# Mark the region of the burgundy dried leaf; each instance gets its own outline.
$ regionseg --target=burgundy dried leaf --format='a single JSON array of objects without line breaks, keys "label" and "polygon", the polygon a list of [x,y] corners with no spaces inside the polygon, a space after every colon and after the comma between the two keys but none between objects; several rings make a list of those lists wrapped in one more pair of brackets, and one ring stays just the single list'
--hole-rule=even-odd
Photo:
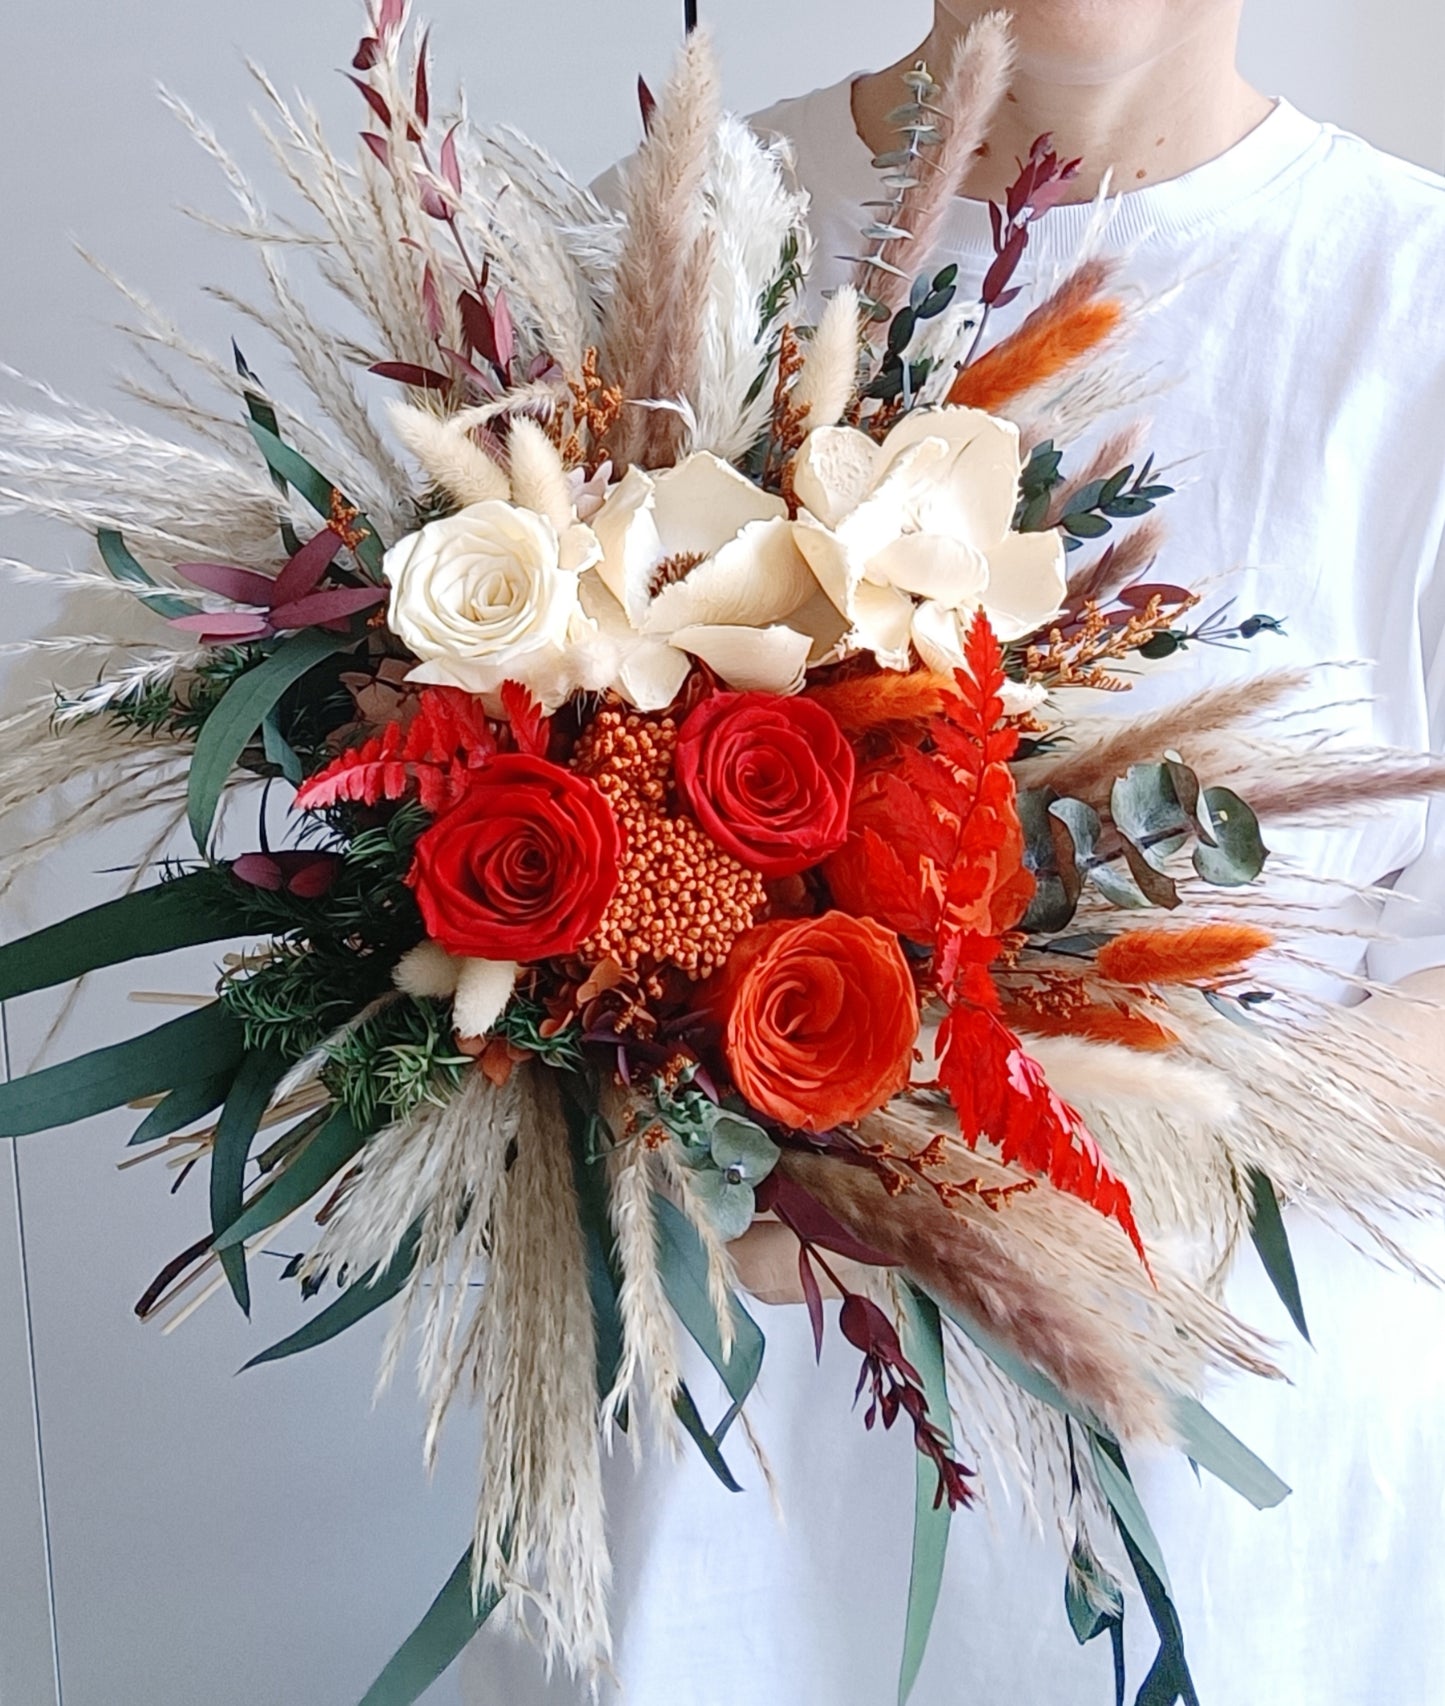
[{"label": "burgundy dried leaf", "polygon": [[245,640],[264,637],[271,631],[267,616],[237,612],[214,613],[201,613],[168,619],[169,625],[179,630],[196,634],[205,642]]},{"label": "burgundy dried leaf", "polygon": [[369,369],[370,373],[415,387],[444,391],[452,389],[453,380],[435,370],[408,362],[384,361],[373,364]]},{"label": "burgundy dried leaf", "polygon": [[441,221],[451,219],[453,210],[428,173],[419,168],[415,174],[420,204],[424,213],[429,217]]},{"label": "burgundy dried leaf", "polygon": [[240,604],[269,607],[275,598],[276,582],[265,575],[232,565],[205,563],[176,564],[176,572],[195,585]]},{"label": "burgundy dried leaf", "polygon": [[361,140],[366,144],[382,166],[389,169],[391,163],[389,143],[386,138],[378,136],[372,133],[366,132],[361,135]]},{"label": "burgundy dried leaf", "polygon": [[440,169],[442,177],[456,196],[460,199],[461,189],[461,178],[455,137],[458,126],[454,124],[448,131],[441,146],[440,155]]},{"label": "burgundy dried leaf", "polygon": [[1009,283],[1027,245],[1028,235],[1026,226],[1020,225],[1011,230],[1004,244],[986,274],[980,293],[984,303],[991,306],[996,305],[1000,296]]},{"label": "burgundy dried leaf", "polygon": [[459,375],[474,382],[491,398],[499,394],[497,385],[493,379],[460,353],[446,346],[438,345],[440,353],[450,361]]},{"label": "burgundy dried leaf", "polygon": [[425,128],[429,122],[430,112],[429,87],[427,64],[429,29],[423,32],[417,50],[414,86],[414,105],[416,117],[420,125]]},{"label": "burgundy dried leaf", "polygon": [[774,1170],[758,1187],[758,1208],[774,1212],[804,1243],[821,1246],[854,1261],[873,1266],[895,1266],[897,1260],[857,1240],[830,1212],[799,1184]]},{"label": "burgundy dried leaf", "polygon": [[1156,597],[1166,604],[1184,602],[1189,596],[1185,589],[1161,583],[1139,583],[1121,590],[1116,596],[1118,602],[1132,608],[1143,609]]},{"label": "burgundy dried leaf", "polygon": [[498,364],[505,375],[509,371],[515,351],[515,327],[504,292],[500,287],[495,295],[492,311],[492,319]]},{"label": "burgundy dried leaf", "polygon": [[362,38],[351,62],[354,69],[362,71],[371,69],[378,61],[380,54],[380,44],[375,36],[369,35]]},{"label": "burgundy dried leaf", "polygon": [[272,596],[267,602],[275,606],[291,603],[313,591],[341,547],[341,537],[335,530],[328,527],[320,530],[293,555],[272,584]]},{"label": "burgundy dried leaf", "polygon": [[657,103],[656,99],[643,77],[639,75],[637,81],[637,91],[644,135],[650,134]]},{"label": "burgundy dried leaf", "polygon": [[388,595],[386,588],[375,587],[333,589],[312,594],[297,601],[276,607],[271,613],[271,625],[279,631],[332,623],[382,602]]},{"label": "burgundy dried leaf", "polygon": [[380,93],[360,78],[348,74],[348,79],[359,90],[373,114],[388,131],[392,128],[392,115],[388,105]]},{"label": "burgundy dried leaf", "polygon": [[399,30],[404,22],[405,0],[382,0],[377,19],[377,33],[383,39]]},{"label": "burgundy dried leaf", "polygon": [[283,890],[301,898],[318,898],[330,890],[342,862],[338,855],[299,849],[273,852],[253,852],[239,856],[231,865],[232,876],[248,886],[274,892]]},{"label": "burgundy dried leaf", "polygon": [[799,1270],[801,1286],[807,1306],[815,1344],[815,1357],[820,1362],[821,1358],[825,1325],[822,1294],[813,1264],[806,1245],[799,1243]]},{"label": "burgundy dried leaf", "polygon": [[458,307],[464,332],[471,350],[496,365],[500,365],[493,314],[483,299],[470,290],[462,290],[458,297]]}]

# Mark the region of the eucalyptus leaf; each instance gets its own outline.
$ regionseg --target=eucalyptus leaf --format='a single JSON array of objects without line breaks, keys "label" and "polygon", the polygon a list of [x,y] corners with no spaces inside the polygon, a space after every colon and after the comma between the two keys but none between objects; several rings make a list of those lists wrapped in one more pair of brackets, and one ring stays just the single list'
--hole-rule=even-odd
[{"label": "eucalyptus leaf", "polygon": [[1263,870],[1268,854],[1256,815],[1243,799],[1227,788],[1211,787],[1204,791],[1202,801],[1212,827],[1215,844],[1202,843],[1194,849],[1193,860],[1196,871],[1202,879],[1216,886],[1241,886],[1253,881]]},{"label": "eucalyptus leaf", "polygon": [[234,1080],[236,1069],[232,1068],[213,1076],[199,1079],[171,1090],[149,1111],[129,1140],[129,1146],[142,1145],[169,1137],[222,1105]]},{"label": "eucalyptus leaf", "polygon": [[759,1126],[723,1109],[719,1114],[711,1137],[711,1159],[720,1172],[732,1183],[756,1187],[774,1168],[781,1154],[780,1148]]},{"label": "eucalyptus leaf", "polygon": [[1173,879],[1159,869],[1149,857],[1131,842],[1125,841],[1123,851],[1129,874],[1149,903],[1170,910],[1176,908],[1180,903],[1177,887]]},{"label": "eucalyptus leaf", "polygon": [[1173,1419],[1180,1440],[1195,1463],[1221,1480],[1260,1510],[1272,1508],[1289,1496],[1291,1489],[1275,1472],[1239,1440],[1201,1404],[1192,1398],[1176,1397],[1172,1404]]},{"label": "eucalyptus leaf", "polygon": [[1163,872],[1170,857],[1186,844],[1193,826],[1180,801],[1167,763],[1133,765],[1115,782],[1111,791],[1110,814],[1117,829],[1155,870]]},{"label": "eucalyptus leaf", "polygon": [[1125,1607],[1122,1586],[1096,1556],[1081,1532],[1075,1539],[1066,1572],[1065,1593],[1066,1612],[1077,1641],[1083,1645],[1123,1619]]},{"label": "eucalyptus leaf", "polygon": [[[340,491],[304,457],[281,439],[278,434],[253,417],[249,424],[251,433],[273,475],[295,487],[323,520],[331,520],[334,501],[349,509],[354,508]],[[360,537],[354,549],[354,556],[374,581],[381,579],[384,548],[369,519],[358,511],[349,524]]]},{"label": "eucalyptus leaf", "polygon": [[243,1367],[248,1369],[288,1357],[326,1342],[354,1325],[396,1296],[404,1286],[414,1267],[419,1239],[419,1226],[412,1226],[387,1267],[370,1275],[355,1279],[328,1305],[319,1311],[294,1332],[251,1358]]},{"label": "eucalyptus leaf", "polygon": [[1065,928],[1073,917],[1078,895],[1070,892],[1070,884],[1060,867],[1055,821],[1050,814],[1050,806],[1059,798],[1052,789],[1021,789],[1016,796],[1016,807],[1024,839],[1024,865],[1035,879],[1035,891],[1020,927],[1031,933],[1051,933]]},{"label": "eucalyptus leaf", "polygon": [[299,1152],[276,1177],[213,1242],[217,1250],[228,1249],[273,1226],[307,1202],[360,1151],[370,1134],[366,1128],[357,1124],[346,1109],[338,1106]]},{"label": "eucalyptus leaf", "polygon": [[[114,529],[101,528],[97,534],[97,543],[105,566],[116,580],[141,588],[155,588],[158,584],[125,546],[122,535]],[[165,619],[194,615],[197,607],[191,600],[158,589],[154,591],[141,591],[137,597],[154,612]]]},{"label": "eucalyptus leaf", "polygon": [[[274,1089],[288,1064],[277,1049],[265,1048],[248,1051],[240,1066],[216,1126],[211,1149],[210,1172],[210,1207],[213,1238],[217,1240],[242,1214],[245,1169],[251,1146]],[[249,1315],[250,1299],[244,1249],[234,1245],[222,1246],[213,1244],[238,1305]]]},{"label": "eucalyptus leaf", "polygon": [[751,1225],[756,1209],[756,1194],[753,1185],[742,1180],[734,1180],[712,1167],[699,1172],[693,1183],[693,1189],[717,1236],[726,1243],[741,1237]]},{"label": "eucalyptus leaf", "polygon": [[665,1294],[682,1323],[722,1379],[736,1411],[753,1389],[763,1363],[764,1335],[735,1295],[729,1298],[734,1339],[730,1355],[724,1354],[716,1315],[708,1290],[706,1253],[694,1227],[673,1203],[655,1192],[653,1199],[660,1273]]}]

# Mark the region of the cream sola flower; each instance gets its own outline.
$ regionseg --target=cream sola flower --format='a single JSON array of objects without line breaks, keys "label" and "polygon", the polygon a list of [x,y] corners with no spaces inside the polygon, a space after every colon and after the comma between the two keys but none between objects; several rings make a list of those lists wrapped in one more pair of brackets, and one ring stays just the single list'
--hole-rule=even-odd
[{"label": "cream sola flower", "polygon": [[1064,547],[1058,532],[1011,532],[1021,468],[1018,429],[1011,423],[970,408],[944,407],[910,412],[878,444],[862,431],[846,426],[819,427],[805,437],[793,466],[793,487],[802,509],[795,527],[796,544],[848,625],[847,650],[869,650],[884,667],[907,668],[911,644],[930,667],[946,672],[963,667],[963,639],[973,614],[982,607],[999,639],[1009,643],[1044,627],[1060,610],[1065,592]]},{"label": "cream sola flower", "polygon": [[583,602],[612,650],[613,686],[639,710],[661,709],[672,701],[687,674],[691,657],[701,660],[732,688],[787,693],[801,685],[805,667],[827,655],[846,626],[799,551],[785,500],[764,491],[712,453],[698,452],[660,473],[631,467],[591,521],[603,552],[594,572],[583,579]]}]

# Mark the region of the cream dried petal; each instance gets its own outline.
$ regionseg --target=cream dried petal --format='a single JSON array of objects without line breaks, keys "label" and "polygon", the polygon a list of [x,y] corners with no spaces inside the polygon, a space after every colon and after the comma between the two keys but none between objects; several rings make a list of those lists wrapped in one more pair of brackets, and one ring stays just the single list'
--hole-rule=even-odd
[{"label": "cream dried petal", "polygon": [[960,618],[964,623],[972,621],[972,612],[961,612],[927,600],[914,610],[912,620],[912,641],[925,665],[937,673],[949,675],[965,666]]},{"label": "cream dried petal", "polygon": [[872,652],[880,666],[891,669],[906,669],[909,665],[910,628],[915,609],[912,599],[894,587],[863,582],[854,590],[852,624],[847,643],[850,650],[864,649]]},{"label": "cream dried petal", "polygon": [[825,426],[806,434],[792,465],[793,488],[798,501],[826,526],[836,526],[869,492],[881,467],[879,447],[865,433],[853,427]]},{"label": "cream dried petal", "polygon": [[654,479],[644,469],[633,466],[610,493],[590,524],[601,550],[596,572],[635,625],[643,620],[650,600],[652,582],[656,569],[666,555],[655,520],[656,496]]},{"label": "cream dried petal", "polygon": [[599,564],[602,557],[601,544],[592,528],[580,523],[571,523],[559,533],[558,549],[559,567],[579,574]]},{"label": "cream dried petal", "polygon": [[1042,532],[1012,533],[988,553],[989,583],[981,599],[1001,640],[1008,641],[1024,638],[1046,626],[1060,613],[1067,594],[1066,553],[1061,534],[1056,529]]},{"label": "cream dried petal", "polygon": [[764,626],[789,616],[817,588],[815,580],[794,539],[794,525],[785,517],[748,523],[712,556],[688,572],[683,579],[657,592],[643,625],[644,632],[666,634],[682,627],[701,625]]},{"label": "cream dried petal", "polygon": [[808,636],[782,624],[762,629],[720,625],[701,625],[675,631],[671,637],[672,645],[704,661],[731,689],[789,695],[801,687],[812,642]]},{"label": "cream dried petal", "polygon": [[881,447],[881,467],[885,474],[918,445],[930,440],[948,445],[947,467],[920,494],[918,521],[919,530],[946,533],[986,551],[1004,537],[1011,524],[1016,505],[1021,464],[1017,426],[981,411],[947,407],[911,411],[889,432]]},{"label": "cream dried petal", "polygon": [[869,578],[886,580],[890,585],[920,598],[933,599],[945,605],[975,607],[989,582],[989,561],[980,550],[955,538],[931,533],[903,534],[873,557],[869,564]]},{"label": "cream dried petal", "polygon": [[696,452],[677,465],[653,476],[655,489],[654,518],[664,557],[713,554],[750,522],[787,515],[787,503],[764,490],[711,452]]}]

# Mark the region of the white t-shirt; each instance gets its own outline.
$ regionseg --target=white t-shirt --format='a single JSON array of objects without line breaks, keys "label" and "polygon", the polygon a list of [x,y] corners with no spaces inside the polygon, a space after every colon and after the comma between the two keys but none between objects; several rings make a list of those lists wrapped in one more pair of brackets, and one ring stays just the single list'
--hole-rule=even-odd
[{"label": "white t-shirt", "polygon": [[[1287,625],[1243,654],[1197,646],[1131,699],[1183,695],[1194,682],[1325,660],[1370,659],[1365,702],[1320,714],[1372,741],[1418,749],[1445,746],[1445,184],[1281,103],[1252,134],[1201,169],[1123,196],[1104,242],[1127,253],[1126,276],[1151,296],[1184,280],[1179,293],[1140,327],[1132,349],[1169,387],[1151,401],[1153,448],[1180,473],[1160,576],[1189,586],[1213,577],[1240,617],[1266,611]],[[1297,1489],[1276,1511],[1261,1513],[1176,1459],[1134,1466],[1170,1566],[1195,1681],[1205,1706],[1437,1706],[1445,1697],[1445,1465],[1436,1419],[1445,1412],[1444,1304],[1436,1292],[1370,1265],[1321,1228],[1299,1222],[1292,1238],[1317,1349],[1300,1346],[1250,1255],[1242,1261],[1229,1298],[1237,1311],[1279,1337],[1293,1388],[1241,1381],[1212,1398],[1214,1409]],[[754,1306],[769,1341],[754,1419],[776,1470],[788,1521],[779,1525],[740,1439],[729,1450],[746,1493],[729,1496],[690,1450],[674,1464],[654,1454],[637,1474],[622,1450],[609,1465],[617,1677],[603,1699],[634,1706],[880,1706],[895,1699],[908,1574],[914,1466],[905,1430],[868,1434],[850,1407],[857,1360],[832,1329],[818,1370],[804,1310]],[[1103,1706],[1114,1697],[1106,1642],[1078,1649],[1065,1624],[1058,1539],[1031,1534],[1002,1480],[990,1477],[984,1507],[955,1516],[942,1600],[914,1706]],[[1358,886],[1389,878],[1421,904],[1391,904],[1386,923],[1406,940],[1370,949],[1371,970],[1386,978],[1445,962],[1445,814],[1409,803],[1376,809],[1367,828],[1279,838],[1282,857]],[[812,299],[845,276],[876,176],[853,126],[849,79],[755,115],[754,126],[792,138],[817,240]],[[544,1685],[536,1655],[504,1630],[484,1630],[463,1661],[468,1706],[581,1706],[586,1688],[559,1677]],[[1036,223],[1024,280],[1045,284],[1075,248],[1091,210],[1061,206]],[[990,256],[986,209],[959,201],[935,258],[959,260],[963,282],[981,277]],[[1132,1697],[1153,1652],[1152,1630],[1136,1596],[1127,1617]],[[725,1407],[705,1369],[685,1370],[708,1414]],[[1445,1233],[1435,1227],[1414,1247],[1445,1267]],[[1031,305],[1028,291],[994,323],[1000,335]],[[1320,702],[1361,691],[1322,675]]]}]

